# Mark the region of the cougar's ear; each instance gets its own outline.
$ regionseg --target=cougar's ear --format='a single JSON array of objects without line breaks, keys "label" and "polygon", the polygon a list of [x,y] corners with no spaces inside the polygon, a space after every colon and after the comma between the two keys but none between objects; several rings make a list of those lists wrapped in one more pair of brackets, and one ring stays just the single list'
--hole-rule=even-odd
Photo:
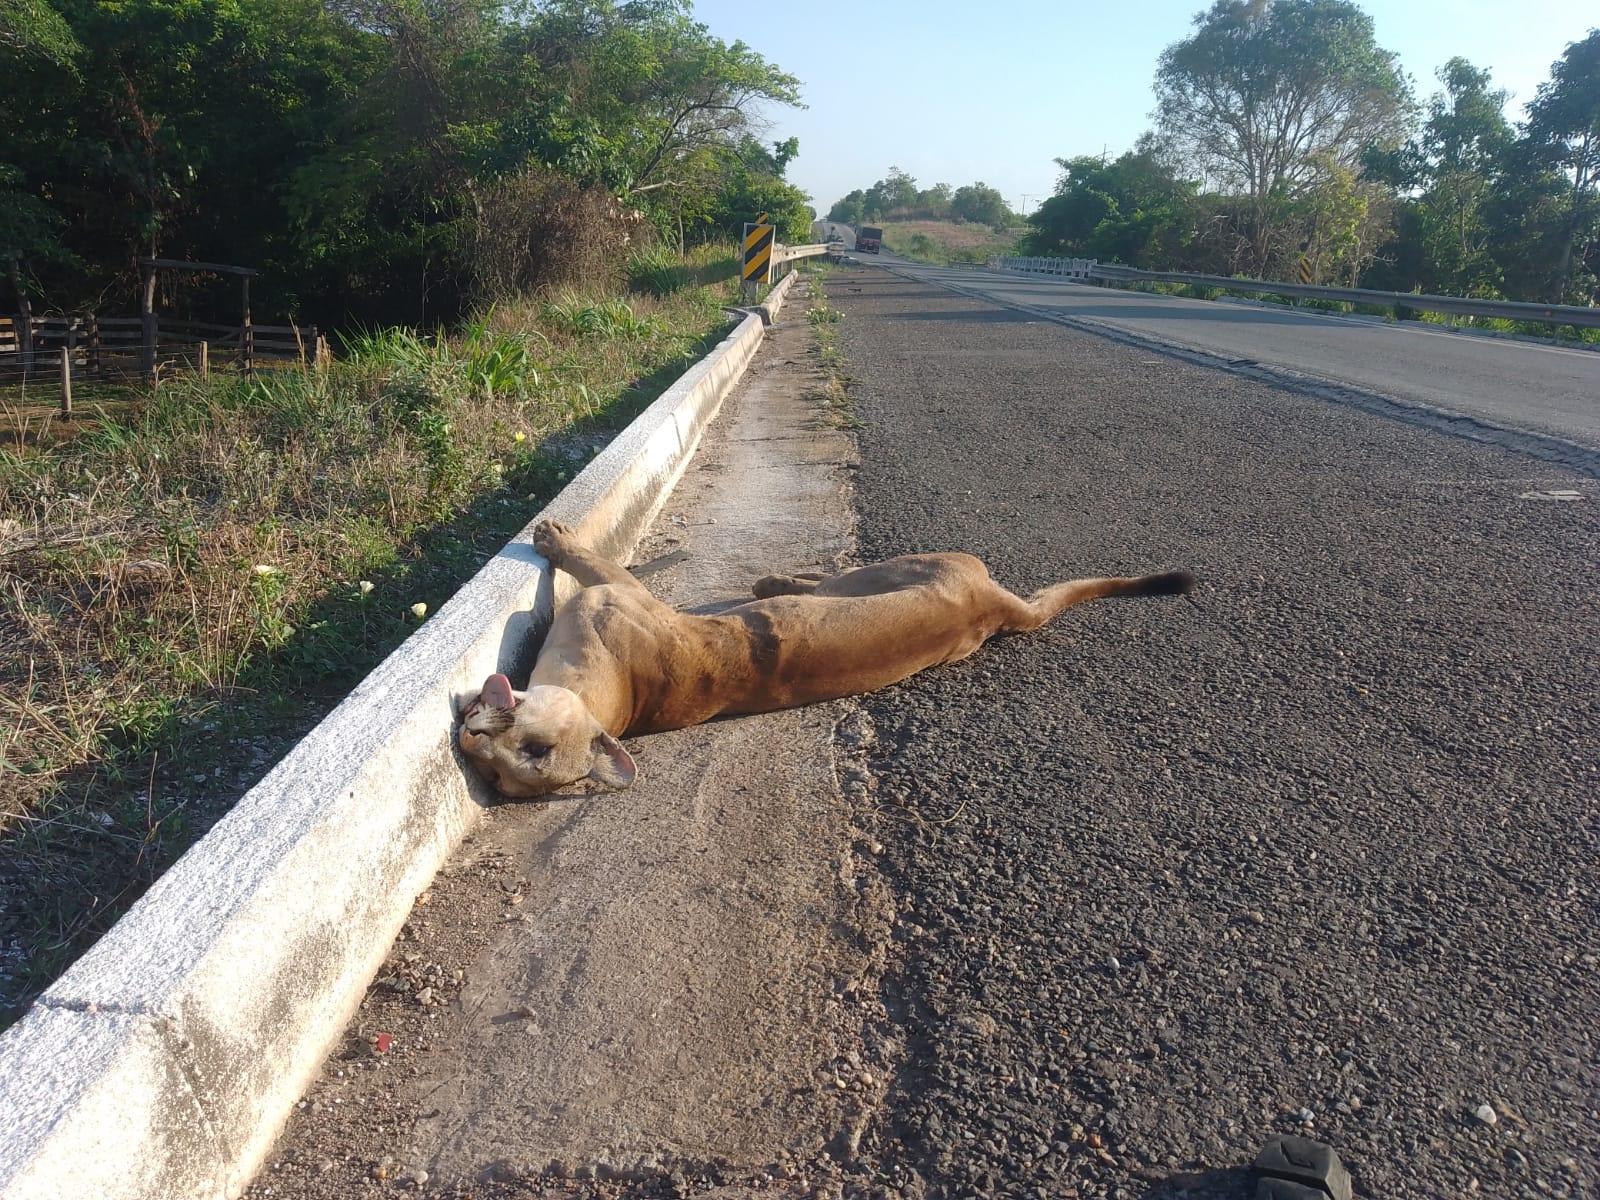
[{"label": "cougar's ear", "polygon": [[601,731],[593,738],[592,745],[593,760],[589,778],[615,789],[625,789],[634,782],[637,772],[635,762],[619,741],[608,733]]},{"label": "cougar's ear", "polygon": [[484,684],[480,697],[482,703],[492,708],[501,709],[512,709],[516,703],[509,680],[505,675],[497,673],[488,677]]}]

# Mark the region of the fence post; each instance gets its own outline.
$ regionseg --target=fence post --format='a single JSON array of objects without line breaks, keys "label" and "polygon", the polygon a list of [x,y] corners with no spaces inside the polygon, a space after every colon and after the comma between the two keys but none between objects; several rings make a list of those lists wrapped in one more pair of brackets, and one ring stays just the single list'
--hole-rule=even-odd
[{"label": "fence post", "polygon": [[88,351],[86,357],[86,365],[93,374],[97,376],[101,375],[100,334],[97,314],[91,313],[88,317]]},{"label": "fence post", "polygon": [[141,298],[141,371],[147,381],[153,383],[155,378],[157,349],[157,324],[154,309],[157,269],[153,264],[146,268]]},{"label": "fence post", "polygon": [[247,376],[253,372],[253,329],[250,311],[249,292],[250,278],[246,275],[241,277],[242,285],[243,314],[240,335],[240,363],[242,372]]},{"label": "fence post", "polygon": [[63,346],[60,355],[60,397],[61,413],[63,417],[68,418],[72,417],[72,350],[67,346]]},{"label": "fence post", "polygon": [[209,378],[209,343],[205,339],[198,342],[197,369],[200,380],[205,383]]}]

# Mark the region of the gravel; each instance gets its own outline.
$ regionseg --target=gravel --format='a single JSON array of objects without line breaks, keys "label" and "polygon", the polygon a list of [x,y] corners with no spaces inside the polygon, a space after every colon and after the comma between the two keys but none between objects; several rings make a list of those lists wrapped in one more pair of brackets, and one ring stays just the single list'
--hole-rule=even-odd
[{"label": "gravel", "polygon": [[[1091,1197],[1248,1196],[1254,1152],[1275,1132],[1311,1135],[1336,1147],[1362,1196],[1589,1196],[1597,1189],[1596,761],[1597,484],[1533,461],[1063,328],[867,268],[829,278],[863,451],[858,486],[862,559],[923,550],[970,550],[1019,591],[1071,576],[1191,566],[1203,581],[1195,600],[1106,601],[869,699],[879,840],[899,898],[899,962],[888,1004],[907,1050],[887,1104],[862,1134],[851,1194]],[[1525,492],[1577,489],[1588,502],[1534,503]]]}]

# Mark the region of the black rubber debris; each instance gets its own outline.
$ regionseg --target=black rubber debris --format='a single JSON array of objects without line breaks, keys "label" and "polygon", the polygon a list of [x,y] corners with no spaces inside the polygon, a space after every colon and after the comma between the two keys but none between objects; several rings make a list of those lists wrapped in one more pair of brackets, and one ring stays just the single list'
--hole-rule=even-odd
[{"label": "black rubber debris", "polygon": [[1278,1135],[1269,1140],[1258,1154],[1253,1165],[1260,1178],[1256,1200],[1352,1200],[1353,1192],[1350,1177],[1335,1151],[1324,1143],[1292,1135]]}]

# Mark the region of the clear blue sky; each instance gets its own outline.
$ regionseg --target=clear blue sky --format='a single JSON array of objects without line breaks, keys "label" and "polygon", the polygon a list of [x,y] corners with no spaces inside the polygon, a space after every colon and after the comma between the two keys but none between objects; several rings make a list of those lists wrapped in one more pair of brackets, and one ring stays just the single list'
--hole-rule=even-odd
[{"label": "clear blue sky", "polygon": [[[695,17],[725,40],[743,40],[802,80],[806,110],[773,110],[772,138],[799,137],[800,155],[788,172],[821,212],[851,188],[869,186],[895,164],[927,186],[943,180],[957,186],[980,179],[999,189],[1013,206],[1034,205],[1054,188],[1056,157],[1127,149],[1149,124],[1156,59],[1165,46],[1184,37],[1209,0],[1053,0],[1017,0],[987,4],[946,0],[878,0],[787,5],[736,0],[695,0]],[[1397,53],[1421,100],[1436,90],[1434,71],[1453,55],[1464,56],[1514,93],[1507,114],[1515,121],[1566,45],[1600,23],[1600,6],[1591,0],[1365,0],[1380,45]]]}]

